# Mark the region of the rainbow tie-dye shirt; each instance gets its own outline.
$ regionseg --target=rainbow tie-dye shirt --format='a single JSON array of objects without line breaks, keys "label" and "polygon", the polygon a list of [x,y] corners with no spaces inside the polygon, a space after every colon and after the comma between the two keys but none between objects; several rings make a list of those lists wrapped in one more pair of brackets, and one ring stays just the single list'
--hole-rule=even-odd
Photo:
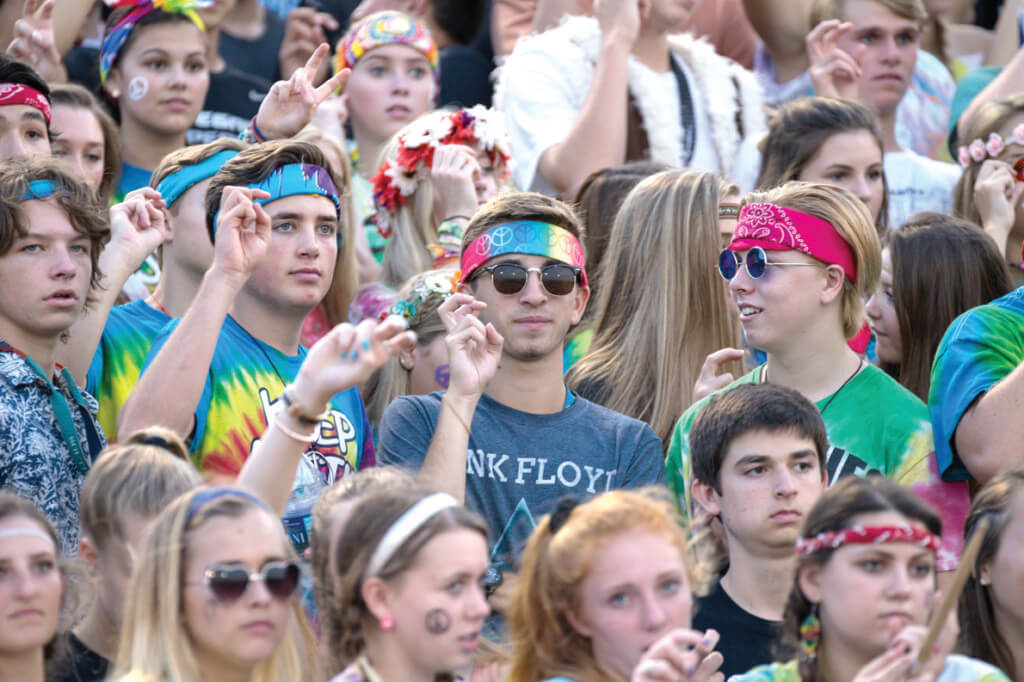
[{"label": "rainbow tie-dye shirt", "polygon": [[945,480],[968,480],[972,477],[955,451],[954,435],[959,421],[975,400],[1007,376],[1024,361],[1024,286],[988,304],[967,311],[953,321],[939,344],[932,369],[929,408],[935,436],[935,447],[939,470]]},{"label": "rainbow tie-dye shirt", "polygon": [[[829,483],[849,475],[881,474],[907,487],[940,512],[943,527],[942,546],[937,558],[938,571],[955,570],[962,548],[962,531],[969,506],[969,495],[965,482],[945,482],[939,477],[927,408],[917,397],[875,366],[868,365],[838,392],[817,402],[818,411],[827,406],[822,415],[827,431],[829,447],[825,457]],[[690,464],[689,431],[696,416],[709,399],[705,398],[693,405],[682,415],[673,432],[666,463],[668,484],[681,511],[688,516],[690,509]],[[742,383],[761,383],[763,365],[732,383],[725,390]]]},{"label": "rainbow tie-dye shirt", "polygon": [[140,300],[121,306],[115,306],[110,312],[99,345],[90,365],[87,377],[87,391],[96,397],[99,403],[98,421],[109,442],[114,443],[118,436],[116,427],[118,413],[137,382],[148,353],[156,336],[172,320],[169,316]]},{"label": "rainbow tie-dye shirt", "polygon": [[[200,400],[195,409],[195,427],[190,442],[194,465],[205,475],[236,476],[266,427],[269,418],[285,408],[280,396],[285,386],[294,380],[307,353],[301,345],[297,355],[289,356],[253,337],[229,315],[221,330]],[[376,459],[365,408],[357,389],[353,388],[333,396],[328,414],[319,426],[316,440],[308,447],[306,454],[317,466],[327,482],[332,483],[355,470],[375,465]],[[154,341],[142,371],[152,362],[177,325],[175,321],[165,327]]]}]

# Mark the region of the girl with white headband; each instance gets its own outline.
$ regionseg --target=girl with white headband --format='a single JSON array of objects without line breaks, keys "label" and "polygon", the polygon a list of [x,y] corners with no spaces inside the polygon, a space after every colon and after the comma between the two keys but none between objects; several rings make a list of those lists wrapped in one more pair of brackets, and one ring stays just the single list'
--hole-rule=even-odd
[{"label": "girl with white headband", "polygon": [[419,490],[408,489],[370,494],[356,503],[335,544],[334,593],[339,613],[347,614],[337,640],[329,643],[349,665],[333,682],[410,682],[451,680],[453,671],[471,667],[486,617],[491,613],[481,583],[488,569],[487,528],[483,520],[443,493],[426,494]]},{"label": "girl with white headband", "polygon": [[63,650],[62,639],[57,636],[63,601],[68,594],[67,568],[60,559],[60,541],[50,522],[31,502],[6,492],[0,492],[0,615],[0,679],[24,682],[42,682],[47,679],[46,670],[58,650]]},{"label": "girl with white headband", "polygon": [[927,659],[917,662],[932,608],[937,605],[936,561],[941,523],[937,514],[909,491],[881,477],[846,478],[822,495],[808,514],[797,543],[797,576],[789,597],[784,626],[792,647],[800,657],[759,667],[743,675],[733,677],[730,682],[848,682],[889,681],[954,682],[1001,682],[1009,679],[995,667],[975,659],[950,654],[956,639],[956,615],[951,613]]}]

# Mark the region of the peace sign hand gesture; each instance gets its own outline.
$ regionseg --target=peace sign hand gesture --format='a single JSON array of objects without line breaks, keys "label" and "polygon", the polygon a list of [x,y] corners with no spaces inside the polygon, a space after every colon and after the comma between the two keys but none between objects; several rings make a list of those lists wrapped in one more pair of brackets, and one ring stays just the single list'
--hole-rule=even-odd
[{"label": "peace sign hand gesture", "polygon": [[274,84],[261,104],[255,120],[257,129],[268,139],[283,139],[295,135],[312,120],[315,110],[329,95],[344,85],[351,73],[349,69],[344,69],[330,78],[318,87],[314,86],[313,82],[330,50],[326,43],[321,43],[314,51],[304,66],[297,69],[288,80],[279,81]]}]

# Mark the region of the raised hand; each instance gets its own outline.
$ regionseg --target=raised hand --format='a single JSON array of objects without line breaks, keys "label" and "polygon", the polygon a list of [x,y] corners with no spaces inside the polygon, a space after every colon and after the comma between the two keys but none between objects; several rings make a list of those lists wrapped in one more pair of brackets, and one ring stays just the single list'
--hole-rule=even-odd
[{"label": "raised hand", "polygon": [[693,387],[693,402],[697,401],[723,388],[733,382],[735,378],[731,372],[722,372],[724,364],[743,359],[744,351],[740,349],[728,348],[723,348],[708,355],[703,363],[700,374]]},{"label": "raised hand", "polygon": [[1007,240],[1016,220],[1015,212],[1024,191],[1024,183],[1017,182],[1013,169],[1005,162],[993,159],[986,159],[980,168],[973,189],[975,202],[983,229],[996,241],[1001,253],[1005,252]]},{"label": "raised hand", "polygon": [[441,221],[454,216],[472,217],[477,208],[476,182],[481,172],[480,167],[472,150],[464,145],[441,145],[435,151],[431,172],[436,220]]},{"label": "raised hand", "polygon": [[326,404],[333,396],[364,381],[394,353],[403,349],[411,350],[416,342],[415,332],[407,331],[408,326],[403,317],[390,316],[380,323],[366,319],[357,326],[346,323],[340,324],[315,343],[304,360],[294,383],[294,395],[302,404],[314,409]]},{"label": "raised hand", "polygon": [[44,80],[53,83],[66,81],[67,75],[55,43],[53,27],[53,18],[54,0],[25,0],[22,18],[14,23],[14,38],[7,48],[7,54],[17,60],[32,66]]},{"label": "raised hand", "polygon": [[598,21],[603,39],[608,40],[618,39],[631,47],[636,41],[639,35],[641,25],[649,13],[651,4],[650,0],[589,0],[593,6],[593,14]]},{"label": "raised hand", "polygon": [[[279,68],[282,78],[287,79],[291,77],[296,69],[302,67],[308,56],[322,43],[327,42],[327,32],[339,29],[338,23],[331,14],[317,11],[310,7],[296,7],[289,12],[286,20],[284,36],[279,53]],[[313,76],[319,76],[319,72]]]},{"label": "raised hand", "polygon": [[719,635],[714,629],[703,633],[687,629],[679,628],[668,633],[654,643],[642,657],[635,668],[631,677],[631,682],[723,682],[725,676],[718,670],[723,661],[722,655],[713,650],[719,639]]},{"label": "raised hand", "polygon": [[261,190],[235,186],[228,186],[223,191],[216,227],[215,250],[213,269],[231,278],[239,286],[245,282],[266,256],[271,238],[271,221],[269,215],[253,200],[269,198],[269,194]]},{"label": "raised hand", "polygon": [[810,64],[809,73],[816,95],[852,99],[857,96],[857,82],[861,75],[861,70],[857,60],[863,52],[863,46],[859,44],[855,53],[851,54],[838,47],[838,40],[853,28],[853,23],[828,20],[820,23],[812,29],[805,39],[806,50]]},{"label": "raised hand", "polygon": [[477,397],[482,394],[497,370],[501,357],[503,339],[490,322],[484,326],[478,315],[487,305],[466,293],[456,293],[449,297],[437,310],[448,334],[445,339],[449,354],[450,376],[448,395],[455,397]]},{"label": "raised hand", "polygon": [[100,256],[100,268],[111,276],[116,277],[122,276],[126,278],[140,266],[147,256],[172,237],[165,209],[165,203],[158,191],[148,187],[144,187],[128,193],[122,202],[110,207],[111,239]]},{"label": "raised hand", "polygon": [[267,139],[281,139],[290,137],[296,134],[311,121],[315,110],[327,97],[344,85],[350,74],[350,69],[344,69],[327,80],[319,86],[314,86],[315,79],[330,52],[329,46],[322,42],[310,55],[304,66],[297,68],[289,79],[276,82],[262,102],[256,117],[256,126]]}]

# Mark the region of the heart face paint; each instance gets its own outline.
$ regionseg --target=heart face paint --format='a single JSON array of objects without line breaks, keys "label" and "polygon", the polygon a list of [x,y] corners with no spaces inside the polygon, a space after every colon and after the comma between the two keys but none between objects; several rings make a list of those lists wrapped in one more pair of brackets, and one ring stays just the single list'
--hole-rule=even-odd
[{"label": "heart face paint", "polygon": [[141,76],[134,76],[129,82],[127,92],[129,99],[136,101],[141,100],[148,93],[149,85],[148,80]]}]

